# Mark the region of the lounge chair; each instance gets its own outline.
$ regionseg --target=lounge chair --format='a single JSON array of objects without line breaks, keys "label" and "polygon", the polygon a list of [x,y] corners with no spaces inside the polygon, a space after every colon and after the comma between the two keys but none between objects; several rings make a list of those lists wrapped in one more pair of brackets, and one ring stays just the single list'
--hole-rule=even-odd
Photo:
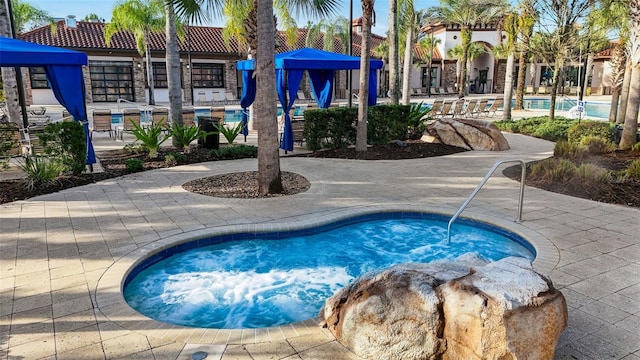
[{"label": "lounge chair", "polygon": [[421,88],[417,88],[415,89],[414,89],[416,96],[417,96],[421,97],[426,95],[427,94],[423,93]]},{"label": "lounge chair", "polygon": [[297,92],[297,99],[301,102],[308,102],[309,100],[306,96],[304,92],[305,91],[299,90]]},{"label": "lounge chair", "polygon": [[124,132],[129,132],[135,129],[134,124],[141,126],[141,117],[139,109],[125,109],[123,113],[123,121],[122,125],[118,126],[116,129],[116,138],[119,134],[119,136],[122,141]]},{"label": "lounge chair", "polygon": [[[195,112],[193,108],[183,108],[182,111],[182,118],[183,126],[187,127],[194,126],[195,124]],[[214,99],[215,97],[215,93],[214,93]]]},{"label": "lounge chair", "polygon": [[538,89],[537,94],[546,94],[548,93],[547,88],[546,86],[540,86]]},{"label": "lounge chair", "polygon": [[195,103],[199,105],[203,105],[209,102],[204,91],[198,91],[197,96],[198,94],[196,101],[195,99]]},{"label": "lounge chair", "polygon": [[111,125],[112,119],[111,110],[107,109],[93,109],[92,125],[91,132],[105,132],[105,131],[109,133],[109,136],[111,139],[113,130]]},{"label": "lounge chair", "polygon": [[455,88],[456,87],[447,87],[447,94],[449,95],[453,95],[458,94],[458,93]]},{"label": "lounge chair", "polygon": [[525,94],[534,94],[535,92],[534,87],[532,86],[526,86],[525,90]]},{"label": "lounge chair", "polygon": [[440,99],[436,100],[435,100],[428,114],[426,115],[433,117],[434,117],[438,114],[442,107],[444,102],[444,100]]},{"label": "lounge chair", "polygon": [[239,103],[239,101],[233,93],[229,91],[226,91],[225,93],[226,103],[229,104],[235,104]]},{"label": "lounge chair", "polygon": [[481,99],[478,103],[476,107],[472,113],[472,116],[475,115],[475,117],[479,117],[479,115],[483,113],[487,107],[488,101],[488,99]]},{"label": "lounge chair", "polygon": [[33,126],[29,126],[27,129],[27,133],[25,136],[26,143],[27,148],[26,149],[28,154],[35,155],[40,155],[44,154],[44,150],[40,140],[40,135],[44,133],[45,126],[41,125],[37,125]]},{"label": "lounge chair", "polygon": [[478,101],[477,99],[473,99],[469,100],[464,110],[464,113],[461,115],[464,115],[466,117],[472,117],[475,112],[475,111]]},{"label": "lounge chair", "polygon": [[213,102],[212,100],[213,105],[224,105],[225,103],[225,97],[223,93],[218,92],[214,92],[212,93],[213,97]]},{"label": "lounge chair", "polygon": [[500,97],[495,99],[491,105],[485,112],[486,112],[488,116],[495,116],[497,111],[502,111],[501,107],[503,104],[503,98],[500,98]]},{"label": "lounge chair", "polygon": [[464,114],[464,109],[465,101],[463,100],[457,100],[454,105],[453,108],[452,117],[460,116]]},{"label": "lounge chair", "polygon": [[441,118],[444,118],[445,116],[454,115],[451,113],[450,112],[453,105],[453,101],[445,101],[443,104],[441,109],[438,114]]},{"label": "lounge chair", "polygon": [[446,89],[442,87],[440,88],[438,88],[438,90],[439,94],[445,96],[449,95]]},{"label": "lounge chair", "polygon": [[430,95],[434,96],[438,96],[441,95],[438,91],[438,90],[439,89],[431,87],[433,88],[430,88]]},{"label": "lounge chair", "polygon": [[167,126],[168,124],[169,109],[165,108],[154,108],[152,111],[152,125]]}]

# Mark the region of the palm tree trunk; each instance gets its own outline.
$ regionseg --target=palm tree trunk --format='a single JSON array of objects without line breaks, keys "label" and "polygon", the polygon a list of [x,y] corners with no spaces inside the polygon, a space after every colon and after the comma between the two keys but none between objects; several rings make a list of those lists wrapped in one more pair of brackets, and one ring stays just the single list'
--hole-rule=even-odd
[{"label": "palm tree trunk", "polygon": [[360,74],[358,108],[358,117],[356,135],[356,152],[365,152],[367,149],[367,121],[369,86],[370,56],[371,50],[371,25],[373,13],[373,0],[362,0],[362,7],[363,21],[362,32]]},{"label": "palm tree trunk", "polygon": [[611,63],[611,81],[612,85],[611,88],[612,98],[609,117],[609,122],[614,123],[616,122],[618,111],[620,95],[623,81],[626,63],[626,56],[623,47],[618,44],[613,48]]},{"label": "palm tree trunk", "polygon": [[622,150],[630,150],[636,142],[636,135],[638,127],[638,113],[640,106],[640,63],[637,63],[632,67],[630,84],[632,84],[629,88],[627,104],[623,131],[619,147]]},{"label": "palm tree trunk", "polygon": [[549,120],[552,121],[555,119],[555,106],[558,88],[559,86],[559,80],[560,74],[563,69],[561,68],[562,62],[559,57],[555,60],[554,70],[550,97]]},{"label": "palm tree trunk", "polygon": [[398,104],[399,98],[399,65],[397,15],[397,0],[389,0],[389,34],[388,38],[389,58],[389,82],[390,100],[392,104]]},{"label": "palm tree trunk", "polygon": [[[21,128],[23,127],[20,109],[18,90],[18,84],[16,76],[16,69],[14,68],[2,67],[1,70],[3,87],[5,96],[5,100],[8,111],[9,120],[17,125]],[[12,33],[9,21],[8,22],[9,17],[8,10],[5,1],[0,1],[0,35],[5,37],[12,38]]]},{"label": "palm tree trunk", "polygon": [[513,69],[515,61],[515,54],[511,50],[507,59],[506,69],[505,84],[505,89],[503,97],[504,101],[503,110],[503,118],[506,120],[511,120],[511,104],[513,92]]},{"label": "palm tree trunk", "polygon": [[146,63],[147,71],[147,75],[149,94],[149,105],[155,105],[154,92],[154,83],[152,63],[151,56],[150,47],[149,49],[150,43],[147,31],[144,36],[145,49]]},{"label": "palm tree trunk", "polygon": [[627,60],[625,67],[624,79],[622,85],[620,99],[620,103],[617,115],[616,124],[625,124],[626,111],[629,94],[631,81],[632,65],[630,59]]},{"label": "palm tree trunk", "polygon": [[614,123],[617,117],[619,104],[620,94],[620,90],[616,88],[612,88],[612,94],[610,110],[609,117],[609,122]]},{"label": "palm tree trunk", "polygon": [[[170,0],[165,0],[166,36],[166,59],[168,90],[170,106],[169,115],[169,120],[171,124],[175,123],[179,125],[183,125],[182,114],[182,92],[180,80],[180,64],[177,32],[176,27],[176,22],[173,5]],[[175,137],[172,139],[173,147],[179,148],[181,146]]]},{"label": "palm tree trunk", "polygon": [[403,72],[403,79],[402,104],[407,105],[410,103],[411,85],[411,77],[413,58],[413,44],[414,30],[412,26],[408,31],[406,37]]},{"label": "palm tree trunk", "polygon": [[283,189],[280,170],[277,119],[276,115],[275,66],[274,60],[275,52],[275,39],[276,34],[273,13],[273,0],[257,0],[257,18],[258,22],[256,64],[256,100],[255,105],[258,134],[258,175],[259,193],[262,195],[278,193],[282,193]]},{"label": "palm tree trunk", "polygon": [[[528,55],[527,51],[521,50],[519,57],[519,65],[517,77],[516,102],[515,103],[514,110],[523,110],[523,103],[524,93],[526,74],[526,67],[527,69],[526,59]],[[523,49],[525,46],[523,43]]]},{"label": "palm tree trunk", "polygon": [[461,30],[462,49],[461,64],[461,69],[458,92],[458,95],[460,98],[464,96],[466,92],[467,80],[467,68],[468,54],[468,50],[471,40],[471,30],[467,27],[463,26]]}]

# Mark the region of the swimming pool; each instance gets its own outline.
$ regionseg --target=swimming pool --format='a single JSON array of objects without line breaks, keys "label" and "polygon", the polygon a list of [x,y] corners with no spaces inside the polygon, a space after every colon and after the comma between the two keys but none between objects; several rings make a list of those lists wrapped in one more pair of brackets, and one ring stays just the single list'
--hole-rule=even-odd
[{"label": "swimming pool", "polygon": [[535,259],[535,251],[529,243],[511,232],[479,222],[462,219],[453,226],[452,246],[446,245],[446,223],[449,217],[428,213],[378,213],[349,218],[315,228],[283,233],[241,233],[211,237],[174,246],[152,255],[133,268],[125,278],[123,293],[128,304],[146,316],[168,323],[196,327],[221,328],[256,328],[286,324],[315,317],[326,299],[359,275],[405,262],[427,262],[435,259],[454,258],[471,251],[493,261],[508,256],[521,256],[531,260]]},{"label": "swimming pool", "polygon": [[[585,108],[585,116],[597,118],[608,119],[611,106],[611,103],[605,102],[585,101],[584,110]],[[548,110],[550,107],[550,99],[528,98],[523,98],[523,106],[525,109],[542,110]],[[568,111],[573,107],[577,105],[577,100],[561,97],[557,97],[555,105],[555,109],[558,111]],[[512,106],[515,105],[515,98],[512,102]]]}]

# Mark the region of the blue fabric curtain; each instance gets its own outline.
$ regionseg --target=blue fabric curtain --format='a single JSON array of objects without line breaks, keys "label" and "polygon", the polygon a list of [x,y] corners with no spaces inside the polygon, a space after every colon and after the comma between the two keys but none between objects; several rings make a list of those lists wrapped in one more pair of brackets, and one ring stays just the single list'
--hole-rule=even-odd
[{"label": "blue fabric curtain", "polygon": [[319,108],[329,108],[332,100],[333,84],[334,70],[309,70],[308,72],[309,76],[311,89],[317,101]]},{"label": "blue fabric curtain", "polygon": [[283,109],[284,119],[284,127],[280,147],[286,151],[293,151],[293,133],[290,115],[290,111],[295,101],[300,84],[303,76],[304,70],[290,70],[276,69],[276,89],[280,103]]},{"label": "blue fabric curtain", "polygon": [[376,70],[371,69],[369,73],[369,83],[368,104],[370,106],[375,106],[377,103],[377,79]]},{"label": "blue fabric curtain", "polygon": [[253,70],[246,70],[242,72],[243,85],[242,92],[240,102],[242,109],[242,124],[243,128],[242,132],[246,141],[248,134],[248,112],[247,108],[254,102],[256,94],[256,81],[253,75]]},{"label": "blue fabric curtain", "polygon": [[86,142],[86,164],[89,165],[96,163],[95,154],[91,139],[85,105],[85,95],[84,78],[81,66],[75,65],[45,65],[45,71],[54,94],[59,103],[64,106],[75,119],[83,124]]}]

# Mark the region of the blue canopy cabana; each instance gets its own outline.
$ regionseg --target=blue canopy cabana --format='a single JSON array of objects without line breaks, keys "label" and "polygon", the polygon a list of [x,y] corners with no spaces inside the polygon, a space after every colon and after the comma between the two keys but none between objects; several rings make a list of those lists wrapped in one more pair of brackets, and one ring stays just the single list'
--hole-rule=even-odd
[{"label": "blue canopy cabana", "polygon": [[[304,48],[275,55],[276,81],[276,89],[285,117],[283,134],[280,147],[287,151],[293,151],[293,134],[290,116],[290,111],[294,103],[304,72],[308,72],[310,86],[319,107],[328,108],[331,103],[333,90],[334,72],[338,70],[355,70],[360,68],[360,57],[346,55],[309,48]],[[246,109],[254,100],[256,83],[253,74],[255,67],[255,59],[237,62],[237,69],[243,71],[243,88],[241,100],[242,107]],[[376,70],[383,68],[382,60],[370,59],[368,105],[375,105],[377,101],[377,79]],[[247,122],[246,111],[243,111],[243,123],[246,129]]]},{"label": "blue canopy cabana", "polygon": [[75,119],[83,124],[84,128],[87,149],[86,154],[86,164],[90,165],[96,162],[87,119],[87,113],[85,103],[85,87],[82,66],[88,64],[88,59],[85,53],[66,49],[42,45],[4,37],[0,37],[0,67],[43,67],[52,90],[59,103],[64,106]]}]

